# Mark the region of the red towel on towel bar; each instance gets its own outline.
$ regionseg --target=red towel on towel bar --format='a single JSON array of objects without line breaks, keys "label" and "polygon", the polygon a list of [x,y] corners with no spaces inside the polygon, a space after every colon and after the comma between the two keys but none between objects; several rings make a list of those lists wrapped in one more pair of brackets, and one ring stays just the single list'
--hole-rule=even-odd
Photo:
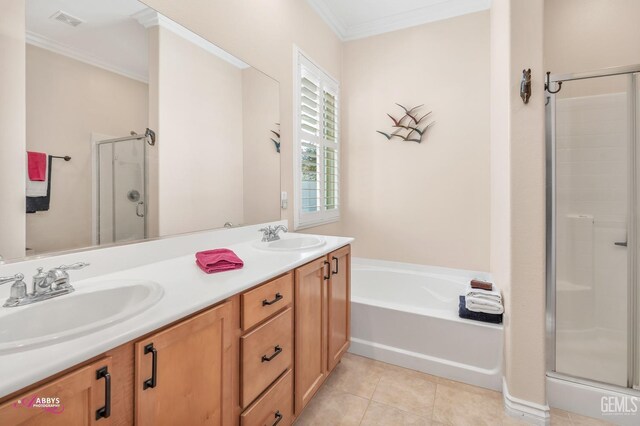
[{"label": "red towel on towel bar", "polygon": [[31,181],[45,181],[46,173],[46,169],[47,155],[44,153],[27,151],[28,159],[28,176]]},{"label": "red towel on towel bar", "polygon": [[196,264],[205,272],[209,274],[213,273],[243,268],[244,263],[232,250],[226,249],[215,249],[213,250],[209,250],[196,253]]}]

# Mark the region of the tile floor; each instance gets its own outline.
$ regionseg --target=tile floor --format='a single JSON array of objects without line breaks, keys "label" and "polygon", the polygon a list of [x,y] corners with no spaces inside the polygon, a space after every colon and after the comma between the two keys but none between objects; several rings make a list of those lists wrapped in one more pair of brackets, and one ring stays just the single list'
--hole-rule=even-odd
[{"label": "tile floor", "polygon": [[[513,426],[526,424],[504,414],[501,393],[445,379],[387,364],[351,354],[346,355],[298,419],[294,426],[316,425],[322,426],[379,425],[399,426],[406,425],[461,425],[465,426],[498,425]],[[604,425],[608,423],[564,411],[552,409],[550,424],[560,426],[578,426]]]}]

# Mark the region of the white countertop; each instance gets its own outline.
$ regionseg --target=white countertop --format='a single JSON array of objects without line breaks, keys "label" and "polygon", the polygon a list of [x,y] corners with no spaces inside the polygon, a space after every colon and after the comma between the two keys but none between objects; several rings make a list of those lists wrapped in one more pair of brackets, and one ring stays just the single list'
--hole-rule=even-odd
[{"label": "white countertop", "polygon": [[[245,241],[223,245],[235,252],[244,262],[243,269],[211,274],[204,273],[195,265],[194,252],[203,249],[195,246],[192,253],[85,279],[74,279],[74,271],[70,272],[72,284],[78,293],[98,288],[102,284],[113,287],[113,281],[148,280],[156,282],[162,286],[165,294],[159,302],[136,316],[89,334],[54,344],[35,348],[19,352],[0,355],[0,397],[7,395],[155,330],[209,306],[213,305],[245,290],[295,268],[352,242],[353,238],[321,236],[327,243],[318,248],[302,251],[271,252],[254,248],[255,236],[246,241],[246,232],[242,236]],[[26,307],[0,308],[0,325],[4,315],[10,314],[12,309],[30,308]],[[83,260],[83,253],[77,253],[74,260]],[[141,243],[136,250],[142,252],[145,245]],[[208,248],[223,247],[213,245]]]}]

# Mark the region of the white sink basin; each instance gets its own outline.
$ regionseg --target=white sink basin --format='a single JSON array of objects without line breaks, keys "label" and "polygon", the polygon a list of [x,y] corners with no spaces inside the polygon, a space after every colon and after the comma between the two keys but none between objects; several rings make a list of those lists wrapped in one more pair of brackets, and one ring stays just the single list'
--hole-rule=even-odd
[{"label": "white sink basin", "polygon": [[293,235],[289,234],[281,235],[281,239],[270,242],[258,242],[254,243],[254,247],[264,250],[279,251],[298,251],[307,250],[319,247],[326,243],[325,239],[315,236],[303,235],[297,234]]},{"label": "white sink basin", "polygon": [[114,282],[98,282],[89,290],[77,290],[73,293],[22,307],[8,308],[0,308],[0,353],[19,352],[33,347],[56,343],[60,341],[103,329],[141,313],[156,303],[162,298],[164,291],[156,282],[136,280]]}]

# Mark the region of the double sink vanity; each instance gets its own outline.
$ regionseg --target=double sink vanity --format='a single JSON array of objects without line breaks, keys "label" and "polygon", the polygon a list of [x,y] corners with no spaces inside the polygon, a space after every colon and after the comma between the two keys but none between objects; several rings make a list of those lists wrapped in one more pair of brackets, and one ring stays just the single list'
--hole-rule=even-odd
[{"label": "double sink vanity", "polygon": [[[243,228],[213,231],[4,265],[0,265],[0,275],[20,274],[39,264],[88,262],[71,266],[84,269],[69,271],[59,267],[43,268],[35,278],[56,288],[72,287],[65,295],[23,305],[0,308],[0,424],[10,424],[219,425],[289,425],[300,414],[348,348],[350,337],[350,238],[287,234],[274,242],[261,242],[255,225]],[[246,264],[242,269],[207,275],[194,264],[194,251],[223,246],[232,249]],[[0,287],[2,301],[16,295],[16,286],[8,283]],[[55,275],[67,275],[67,280],[55,282]],[[28,284],[30,299],[38,287],[34,280],[33,291]]]}]

